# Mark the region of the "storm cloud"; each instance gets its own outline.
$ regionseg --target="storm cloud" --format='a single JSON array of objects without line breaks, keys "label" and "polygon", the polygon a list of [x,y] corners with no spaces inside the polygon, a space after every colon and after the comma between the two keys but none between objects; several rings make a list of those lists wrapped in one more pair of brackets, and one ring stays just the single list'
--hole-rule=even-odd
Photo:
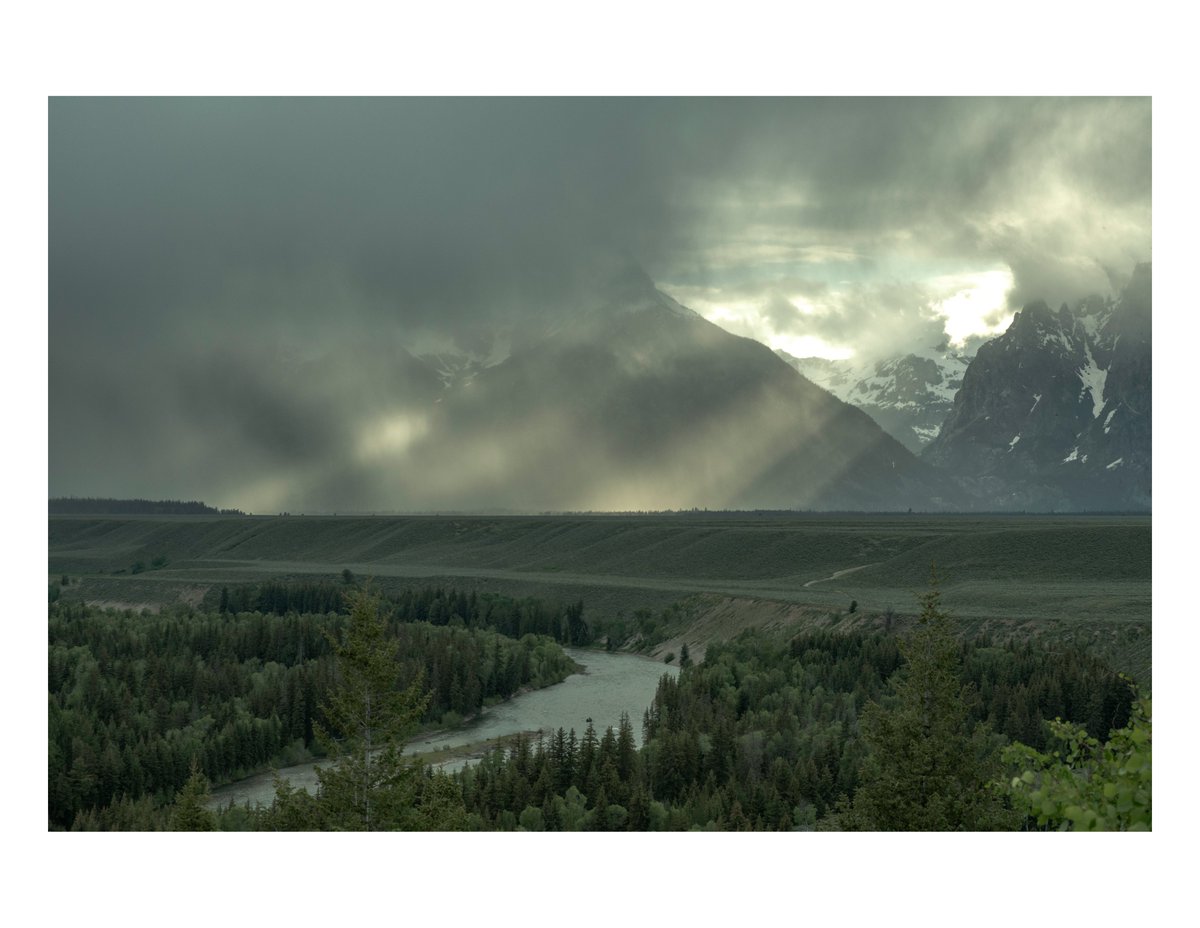
[{"label": "storm cloud", "polygon": [[1150,102],[1146,99],[168,99],[52,99],[49,122],[49,331],[50,493],[201,496],[221,505],[254,505],[227,495],[295,467],[327,481],[371,417],[395,414],[398,396],[426,400],[432,387],[402,362],[406,354],[455,347],[485,355],[498,337],[526,343],[556,324],[607,255],[630,256],[671,295],[739,335],[800,339],[866,354],[946,338],[942,306],[986,275],[1007,275],[993,315],[1038,297],[1055,303],[1108,289],[1150,252]]}]

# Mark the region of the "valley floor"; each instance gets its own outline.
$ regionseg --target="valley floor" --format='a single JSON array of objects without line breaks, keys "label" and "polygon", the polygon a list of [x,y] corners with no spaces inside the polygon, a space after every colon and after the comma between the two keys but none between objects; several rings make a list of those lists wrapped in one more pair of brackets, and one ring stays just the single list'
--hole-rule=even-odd
[{"label": "valley floor", "polygon": [[53,584],[68,576],[60,596],[119,608],[156,609],[172,604],[214,608],[222,587],[274,579],[339,579],[344,569],[384,590],[436,585],[564,602],[583,600],[586,617],[606,617],[676,606],[674,624],[652,652],[660,656],[688,643],[698,659],[708,641],[730,638],[744,628],[800,627],[876,628],[904,626],[917,611],[915,595],[926,587],[932,563],[942,579],[943,602],[967,631],[1082,643],[1139,679],[1150,680],[1151,521],[1149,516],[1004,516],[685,514],[675,516],[159,517],[51,517],[48,573]]}]

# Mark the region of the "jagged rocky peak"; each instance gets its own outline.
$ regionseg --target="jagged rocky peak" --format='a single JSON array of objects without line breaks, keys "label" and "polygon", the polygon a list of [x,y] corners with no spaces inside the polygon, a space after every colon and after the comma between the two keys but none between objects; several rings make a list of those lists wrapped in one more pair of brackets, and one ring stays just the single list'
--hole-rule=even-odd
[{"label": "jagged rocky peak", "polygon": [[1030,330],[1046,329],[1053,325],[1056,317],[1044,300],[1036,300],[1027,304],[1015,314],[1009,330],[1015,335],[1020,335]]},{"label": "jagged rocky peak", "polygon": [[1008,330],[980,348],[937,438],[926,448],[923,458],[956,474],[998,508],[1061,509],[1148,508],[1150,504],[1150,266],[1140,265],[1118,300],[1094,296],[1052,311],[1042,300],[1029,303],[1016,315]]},{"label": "jagged rocky peak", "polygon": [[1003,352],[1047,352],[1060,355],[1071,355],[1078,351],[1079,345],[1072,339],[1075,329],[1075,318],[1065,304],[1057,312],[1050,308],[1045,301],[1037,300],[1027,304],[1015,314],[1009,329],[994,341]]},{"label": "jagged rocky peak", "polygon": [[947,383],[949,376],[933,358],[920,356],[911,353],[900,357],[877,362],[874,366],[874,378],[859,381],[851,391],[851,397],[872,398],[876,403],[887,402],[895,404],[917,405],[926,402],[934,396],[936,389]]}]

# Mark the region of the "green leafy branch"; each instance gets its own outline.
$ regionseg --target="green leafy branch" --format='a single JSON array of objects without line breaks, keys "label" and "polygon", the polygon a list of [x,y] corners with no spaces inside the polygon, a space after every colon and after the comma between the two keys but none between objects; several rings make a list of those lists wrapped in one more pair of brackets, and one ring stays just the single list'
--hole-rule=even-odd
[{"label": "green leafy branch", "polygon": [[1136,692],[1128,726],[1112,732],[1106,744],[1088,735],[1083,727],[1057,719],[1047,724],[1061,746],[1047,755],[1018,742],[1005,749],[1003,758],[1016,772],[1009,783],[997,785],[1009,794],[1015,806],[1044,828],[1087,831],[1112,830],[1151,831],[1151,696]]}]

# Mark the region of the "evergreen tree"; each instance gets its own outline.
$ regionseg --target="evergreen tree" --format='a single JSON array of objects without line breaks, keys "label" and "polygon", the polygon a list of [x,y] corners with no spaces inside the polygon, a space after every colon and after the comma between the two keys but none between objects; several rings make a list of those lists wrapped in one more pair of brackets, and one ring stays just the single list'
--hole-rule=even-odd
[{"label": "evergreen tree", "polygon": [[395,639],[387,639],[385,620],[380,616],[378,599],[358,590],[350,595],[350,616],[341,641],[330,639],[337,661],[339,679],[322,710],[333,732],[319,725],[316,733],[338,760],[333,767],[318,768],[321,799],[327,817],[325,826],[340,830],[368,830],[396,828],[408,815],[417,797],[416,768],[400,755],[404,737],[413,730],[428,701],[420,676],[405,688],[400,688]]},{"label": "evergreen tree", "polygon": [[973,692],[961,682],[959,647],[949,616],[942,610],[936,572],[931,570],[930,590],[921,596],[922,611],[915,630],[900,648],[907,662],[894,686],[895,703],[890,709],[872,701],[861,719],[863,738],[871,748],[852,807],[838,824],[852,830],[990,830],[1015,826],[1014,816],[989,787],[997,757],[982,723],[970,732],[967,718]]},{"label": "evergreen tree", "polygon": [[170,817],[171,831],[213,831],[216,827],[215,816],[205,807],[210,797],[209,782],[199,768],[196,760],[193,758],[190,777],[177,795]]}]

